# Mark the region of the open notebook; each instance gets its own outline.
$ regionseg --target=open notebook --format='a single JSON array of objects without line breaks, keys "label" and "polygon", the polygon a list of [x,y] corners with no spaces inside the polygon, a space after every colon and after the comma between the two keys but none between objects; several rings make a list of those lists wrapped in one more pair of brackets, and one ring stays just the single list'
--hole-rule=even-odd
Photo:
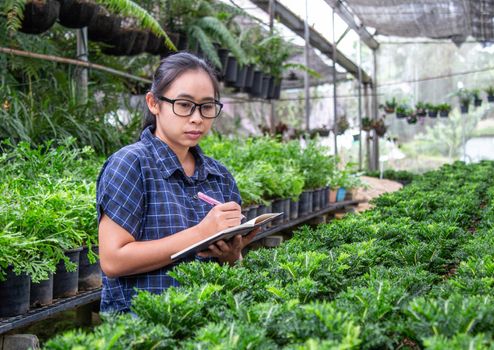
[{"label": "open notebook", "polygon": [[190,254],[202,251],[207,249],[209,245],[216,242],[220,240],[224,240],[226,241],[239,234],[243,236],[246,235],[253,230],[273,220],[284,213],[267,213],[261,215],[246,222],[237,226],[226,229],[219,232],[186,248],[182,250],[171,256],[171,260],[176,260],[184,257]]}]

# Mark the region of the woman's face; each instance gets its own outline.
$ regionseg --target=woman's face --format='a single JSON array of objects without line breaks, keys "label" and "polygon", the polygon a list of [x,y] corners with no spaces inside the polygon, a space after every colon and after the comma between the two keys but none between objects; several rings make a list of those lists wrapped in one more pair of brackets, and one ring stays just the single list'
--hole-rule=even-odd
[{"label": "woman's face", "polygon": [[[214,119],[206,119],[201,116],[199,108],[197,106],[192,115],[187,117],[178,116],[173,112],[172,103],[164,101],[157,103],[149,92],[147,98],[148,105],[152,113],[156,115],[156,136],[168,144],[175,152],[185,150],[198,144],[201,138],[210,131]],[[205,71],[200,69],[186,71],[176,78],[176,79],[162,95],[170,100],[183,99],[198,103],[202,103],[214,101],[215,95],[213,84],[210,77]],[[176,111],[178,111],[179,106],[175,105]],[[150,106],[150,101],[153,102]]]}]

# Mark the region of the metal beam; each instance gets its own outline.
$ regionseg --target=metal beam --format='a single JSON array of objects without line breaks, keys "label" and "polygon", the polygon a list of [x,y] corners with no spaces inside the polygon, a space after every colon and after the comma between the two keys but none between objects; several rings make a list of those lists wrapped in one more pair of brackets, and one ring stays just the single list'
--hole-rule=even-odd
[{"label": "metal beam", "polygon": [[[275,17],[279,18],[280,22],[286,26],[295,33],[304,39],[304,21],[280,3],[278,1],[275,10]],[[310,42],[311,46],[317,48],[324,54],[331,58],[333,57],[333,45],[329,42],[319,33],[312,28],[310,28]],[[358,79],[358,73],[359,69],[357,65],[351,60],[338,50],[336,48],[336,62],[357,79]],[[269,14],[269,0],[251,0],[251,2]],[[362,83],[371,83],[372,81],[371,77],[364,71],[362,71]]]},{"label": "metal beam", "polygon": [[370,48],[374,50],[378,48],[379,44],[371,34],[366,30],[364,26],[360,25],[355,22],[354,16],[342,2],[341,0],[325,0],[326,3],[346,22],[348,26],[356,32],[364,43]]}]

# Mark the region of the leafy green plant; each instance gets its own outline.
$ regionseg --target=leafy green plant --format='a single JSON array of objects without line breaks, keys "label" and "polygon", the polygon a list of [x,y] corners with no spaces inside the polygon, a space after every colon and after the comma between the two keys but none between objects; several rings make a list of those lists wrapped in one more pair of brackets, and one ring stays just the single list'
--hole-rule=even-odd
[{"label": "leafy green plant", "polygon": [[415,106],[417,116],[424,116],[426,115],[427,105],[426,103],[420,101],[418,102],[417,102]]},{"label": "leafy green plant", "polygon": [[234,35],[221,20],[221,16],[212,3],[208,1],[204,0],[197,1],[193,0],[163,0],[163,6],[167,9],[164,15],[165,26],[173,32],[180,32],[185,34],[187,38],[187,48],[190,50],[196,50],[200,48],[206,57],[216,66],[221,68],[221,63],[213,43],[219,43],[232,52],[239,62],[243,63],[245,55],[237,40]]},{"label": "leafy green plant", "polygon": [[385,101],[385,103],[383,107],[386,113],[394,113],[397,106],[398,106],[398,102],[396,98],[394,97],[390,99]]}]

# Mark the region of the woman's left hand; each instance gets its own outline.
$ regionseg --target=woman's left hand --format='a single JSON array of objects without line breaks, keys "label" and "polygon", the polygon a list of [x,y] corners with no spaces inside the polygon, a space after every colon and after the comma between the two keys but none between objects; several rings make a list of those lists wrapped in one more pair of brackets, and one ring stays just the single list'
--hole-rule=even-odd
[{"label": "woman's left hand", "polygon": [[243,259],[241,252],[244,247],[248,245],[257,234],[260,230],[260,228],[257,228],[245,236],[237,235],[228,242],[221,240],[209,246],[207,251],[200,252],[198,255],[204,257],[213,257],[218,258],[219,262],[222,263],[228,262],[230,265],[234,265],[235,261]]}]

